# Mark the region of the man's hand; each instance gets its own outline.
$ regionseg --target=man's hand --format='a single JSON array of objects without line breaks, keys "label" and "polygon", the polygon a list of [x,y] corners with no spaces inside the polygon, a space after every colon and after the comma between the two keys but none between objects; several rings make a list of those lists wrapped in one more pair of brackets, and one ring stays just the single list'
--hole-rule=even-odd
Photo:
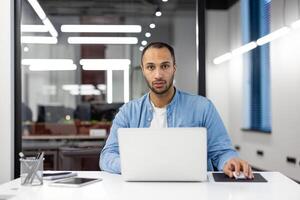
[{"label": "man's hand", "polygon": [[254,178],[251,167],[247,162],[238,158],[233,158],[231,159],[225,163],[223,170],[223,172],[231,178],[233,177],[233,172],[234,172],[238,175],[242,172],[243,172],[246,178],[252,179]]}]

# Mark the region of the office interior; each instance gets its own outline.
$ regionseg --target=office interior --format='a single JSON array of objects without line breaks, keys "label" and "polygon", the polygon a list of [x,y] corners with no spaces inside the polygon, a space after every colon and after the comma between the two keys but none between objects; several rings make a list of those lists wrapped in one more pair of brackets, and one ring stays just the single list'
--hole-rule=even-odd
[{"label": "office interior", "polygon": [[[99,170],[99,154],[109,133],[113,118],[123,104],[148,92],[148,88],[141,74],[140,59],[142,49],[150,42],[161,41],[171,44],[175,50],[177,69],[174,83],[177,88],[193,94],[203,95],[210,99],[216,107],[232,140],[233,146],[243,159],[247,160],[255,170],[270,171],[278,171],[298,182],[300,181],[300,139],[299,135],[300,127],[300,94],[297,88],[300,84],[299,52],[300,44],[300,0],[228,0],[224,1],[210,0],[203,1],[189,0],[104,0],[87,1],[83,0],[38,0],[1,1],[0,12],[0,42],[0,89],[1,93],[0,104],[0,184],[18,177],[20,168],[18,152],[22,151],[28,155],[34,155],[39,151],[45,151],[45,169],[54,170]],[[106,25],[134,25],[132,30],[127,30],[108,31]],[[88,27],[73,29],[69,25],[105,25],[102,29],[87,31]],[[34,7],[35,3],[39,4],[45,14],[44,16]],[[89,38],[106,37],[104,41]],[[112,37],[121,39],[118,41],[109,41]],[[276,32],[271,38],[264,37]]]}]

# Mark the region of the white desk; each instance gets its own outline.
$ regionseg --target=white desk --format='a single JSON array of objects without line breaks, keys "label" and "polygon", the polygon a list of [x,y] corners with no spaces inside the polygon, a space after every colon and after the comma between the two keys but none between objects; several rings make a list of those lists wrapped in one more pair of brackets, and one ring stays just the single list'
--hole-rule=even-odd
[{"label": "white desk", "polygon": [[79,176],[86,177],[103,178],[103,181],[99,182],[79,188],[72,188],[48,186],[48,182],[44,182],[43,186],[21,186],[19,179],[0,185],[0,198],[11,196],[10,200],[84,200],[160,200],[160,199],[167,200],[203,200],[207,199],[220,200],[255,200],[265,199],[276,200],[300,200],[300,186],[296,183],[280,173],[276,172],[264,172],[260,173],[268,180],[268,183],[220,183],[214,182],[211,173],[208,173],[209,180],[206,182],[180,182],[123,182],[121,175],[115,175],[102,172],[79,172]]}]

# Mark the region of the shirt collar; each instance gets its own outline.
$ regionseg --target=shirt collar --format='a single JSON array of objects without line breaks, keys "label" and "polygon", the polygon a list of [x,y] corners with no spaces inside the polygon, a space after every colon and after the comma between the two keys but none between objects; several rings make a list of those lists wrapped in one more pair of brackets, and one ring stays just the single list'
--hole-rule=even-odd
[{"label": "shirt collar", "polygon": [[[167,109],[173,109],[173,108],[177,101],[179,95],[179,91],[175,88],[177,87],[174,87],[175,91],[175,93],[171,101],[167,106]],[[150,96],[150,92],[148,92],[146,96],[146,104],[148,108],[149,109],[151,110],[153,108],[151,103]]]}]

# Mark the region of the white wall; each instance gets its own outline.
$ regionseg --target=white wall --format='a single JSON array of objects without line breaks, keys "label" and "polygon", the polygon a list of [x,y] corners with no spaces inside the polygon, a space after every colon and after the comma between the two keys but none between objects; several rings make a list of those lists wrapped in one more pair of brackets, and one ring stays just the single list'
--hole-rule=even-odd
[{"label": "white wall", "polygon": [[14,136],[13,125],[14,121],[13,110],[13,70],[14,66],[13,61],[13,23],[13,1],[2,1],[0,8],[0,26],[1,28],[0,35],[0,91],[1,95],[0,102],[0,163],[1,168],[0,173],[0,184],[7,181],[11,180],[13,177],[14,167],[13,160]]},{"label": "white wall", "polygon": [[[228,108],[229,110],[228,101],[228,87],[229,85],[227,64],[213,65],[212,61],[215,56],[224,54],[230,47],[230,43],[228,39],[229,35],[229,31],[228,22],[229,15],[227,11],[222,11],[211,11],[207,12],[208,25],[206,28],[206,36],[207,43],[206,50],[206,85],[207,95],[217,106],[220,114],[227,129],[228,127]],[[216,20],[219,23],[215,23]]]},{"label": "white wall", "polygon": [[[300,157],[300,111],[300,63],[300,30],[291,33],[284,37],[272,42],[270,46],[271,72],[271,99],[272,121],[272,134],[267,134],[252,132],[245,132],[241,130],[243,122],[243,89],[244,79],[243,75],[245,68],[243,65],[242,57],[235,58],[229,62],[216,66],[211,63],[213,58],[237,47],[241,45],[240,10],[239,2],[228,11],[219,12],[215,11],[208,11],[207,31],[207,79],[208,97],[212,99],[220,112],[222,117],[234,143],[241,146],[240,155],[254,166],[266,170],[279,171],[290,177],[300,181],[299,165]],[[283,0],[273,0],[271,8],[271,30],[275,30],[282,27],[283,11]],[[297,5],[293,5],[297,1],[287,1],[288,7],[286,14],[287,24],[296,19]],[[288,155],[297,158],[297,163],[296,165],[285,162]],[[264,156],[260,157],[256,155],[256,150],[264,150]],[[222,31],[228,27],[229,36],[224,35]]]}]

